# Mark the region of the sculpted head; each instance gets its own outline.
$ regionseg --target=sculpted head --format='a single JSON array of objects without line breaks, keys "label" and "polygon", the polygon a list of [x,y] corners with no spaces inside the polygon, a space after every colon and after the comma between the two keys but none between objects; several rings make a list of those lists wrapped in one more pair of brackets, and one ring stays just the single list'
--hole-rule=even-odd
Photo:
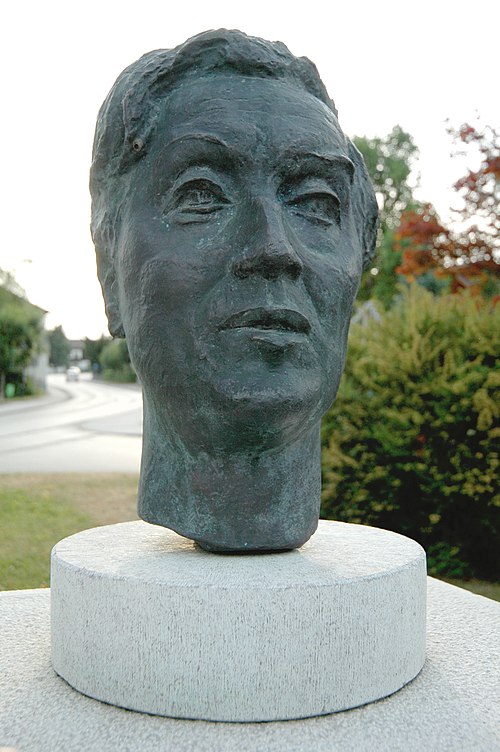
[{"label": "sculpted head", "polygon": [[336,110],[310,60],[293,57],[284,45],[248,37],[239,31],[202,33],[174,50],[160,50],[145,55],[121,74],[101,109],[97,124],[91,177],[93,237],[111,334],[127,338],[131,359],[143,385],[145,416],[139,511],[145,519],[172,528],[214,550],[270,550],[300,546],[316,528],[319,505],[319,421],[336,395],[344,364],[349,321],[363,266],[369,261],[375,244],[378,208],[361,156],[339,127]]}]

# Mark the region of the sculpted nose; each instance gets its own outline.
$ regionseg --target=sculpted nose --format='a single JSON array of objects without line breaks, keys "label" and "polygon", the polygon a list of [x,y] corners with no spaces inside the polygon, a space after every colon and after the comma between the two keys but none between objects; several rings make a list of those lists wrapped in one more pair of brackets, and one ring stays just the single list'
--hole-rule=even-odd
[{"label": "sculpted nose", "polygon": [[258,274],[273,281],[282,275],[286,275],[295,280],[301,275],[303,267],[301,260],[293,248],[287,236],[280,213],[280,208],[258,199],[252,206],[251,215],[248,220],[248,231],[246,235],[249,240],[241,254],[235,260],[233,264],[233,272],[237,277],[244,278],[254,274]]}]

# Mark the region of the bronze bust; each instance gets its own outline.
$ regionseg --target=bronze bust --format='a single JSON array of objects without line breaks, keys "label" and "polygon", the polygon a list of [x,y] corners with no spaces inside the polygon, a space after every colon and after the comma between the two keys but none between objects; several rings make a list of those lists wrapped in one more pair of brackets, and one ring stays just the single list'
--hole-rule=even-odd
[{"label": "bronze bust", "polygon": [[341,131],[336,110],[312,62],[294,57],[284,45],[249,37],[239,31],[205,31],[175,49],[149,52],[119,75],[98,116],[91,173],[92,231],[111,334],[125,337],[144,393],[144,437],[138,507],[142,519],[171,528],[212,551],[265,552],[299,547],[316,531],[320,496],[320,419],[335,398],[344,365],[350,316],[363,269],[373,253],[378,219],[376,200],[361,155]]}]

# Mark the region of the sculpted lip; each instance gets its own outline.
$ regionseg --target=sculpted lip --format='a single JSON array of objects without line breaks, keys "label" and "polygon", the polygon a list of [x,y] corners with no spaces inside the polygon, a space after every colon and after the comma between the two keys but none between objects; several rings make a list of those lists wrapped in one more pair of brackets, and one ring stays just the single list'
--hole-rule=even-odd
[{"label": "sculpted lip", "polygon": [[220,327],[220,330],[234,329],[239,328],[249,328],[289,332],[295,332],[303,334],[309,334],[311,327],[310,323],[306,317],[300,313],[291,309],[281,308],[268,308],[258,307],[241,311],[231,315]]}]

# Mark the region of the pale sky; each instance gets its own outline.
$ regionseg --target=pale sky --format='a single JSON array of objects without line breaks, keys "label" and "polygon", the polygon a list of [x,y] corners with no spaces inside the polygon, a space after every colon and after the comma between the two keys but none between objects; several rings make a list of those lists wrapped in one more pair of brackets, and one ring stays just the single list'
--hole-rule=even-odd
[{"label": "pale sky", "polygon": [[95,273],[95,258],[89,231],[90,206],[88,176],[95,120],[100,105],[120,71],[147,50],[173,47],[198,32],[213,28],[238,28],[246,33],[284,42],[294,54],[307,56],[315,63],[339,111],[340,122],[347,135],[386,135],[396,123],[412,134],[421,152],[418,170],[422,179],[418,197],[432,201],[445,220],[454,197],[450,186],[463,172],[463,163],[450,159],[451,143],[445,131],[446,117],[456,125],[480,115],[485,123],[500,125],[500,98],[498,92],[498,35],[500,4],[496,0],[471,2],[440,0],[415,2],[381,0],[341,2],[275,2],[271,0],[225,1],[88,0],[80,2],[15,0],[2,3],[0,47],[2,80],[2,195],[3,225],[0,267],[13,272],[32,302],[48,310],[47,328],[62,324],[68,338],[95,337],[107,332],[100,290]]}]

